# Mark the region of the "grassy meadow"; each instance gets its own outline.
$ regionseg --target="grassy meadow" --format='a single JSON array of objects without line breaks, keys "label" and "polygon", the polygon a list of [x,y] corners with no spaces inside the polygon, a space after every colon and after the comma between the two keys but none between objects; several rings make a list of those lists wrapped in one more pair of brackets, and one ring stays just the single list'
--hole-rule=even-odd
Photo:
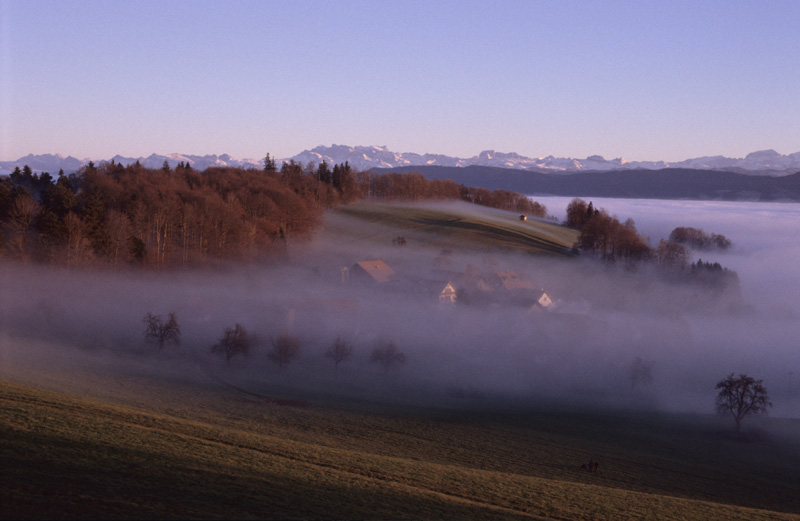
[{"label": "grassy meadow", "polygon": [[[327,232],[353,236],[352,229],[357,228],[359,232],[354,239],[365,241],[383,237],[382,231],[391,228],[416,245],[431,245],[463,251],[509,251],[560,256],[569,256],[578,236],[576,231],[545,220],[533,219],[520,221],[519,216],[510,212],[495,210],[465,203],[452,203],[434,206],[429,204],[395,204],[359,203],[343,207],[327,219]],[[357,220],[356,227],[350,220],[342,220],[342,216]]]},{"label": "grassy meadow", "polygon": [[[0,373],[1,518],[173,518],[400,519],[800,519],[798,422],[774,419],[761,427],[774,434],[750,441],[734,440],[714,418],[572,411],[476,401],[457,408],[423,407],[338,398],[336,393],[297,396],[295,402],[277,402],[238,392],[202,376],[202,372],[186,361],[186,377],[160,377],[95,370],[90,375],[55,369],[42,373],[31,367]],[[580,467],[592,457],[601,464],[593,474]],[[266,385],[260,393],[281,392]]]}]

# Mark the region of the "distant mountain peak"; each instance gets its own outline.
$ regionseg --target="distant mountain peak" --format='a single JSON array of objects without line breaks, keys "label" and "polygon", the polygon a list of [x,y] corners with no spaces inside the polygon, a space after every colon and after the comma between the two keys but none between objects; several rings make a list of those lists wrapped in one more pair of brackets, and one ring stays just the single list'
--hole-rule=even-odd
[{"label": "distant mountain peak", "polygon": [[675,168],[708,169],[727,169],[757,172],[762,171],[773,173],[791,173],[800,168],[800,152],[784,156],[773,150],[756,151],[743,158],[729,158],[721,156],[708,156],[676,162],[656,161],[629,161],[622,157],[609,160],[600,155],[591,155],[584,159],[557,157],[551,155],[534,158],[523,156],[515,152],[499,152],[493,149],[487,149],[470,158],[462,158],[433,154],[399,153],[392,152],[385,146],[355,146],[333,145],[329,147],[318,146],[292,157],[295,161],[314,161],[318,163],[323,160],[329,163],[342,163],[347,160],[352,166],[364,170],[372,168],[391,168],[407,166],[466,166],[477,165],[547,172],[600,171],[627,169],[652,169]]},{"label": "distant mountain peak", "polygon": [[767,159],[772,160],[780,158],[782,156],[778,152],[772,149],[768,149],[766,150],[756,151],[749,154],[744,158],[747,160],[760,160]]},{"label": "distant mountain peak", "polygon": [[[422,166],[465,167],[475,165],[545,172],[605,171],[614,170],[679,168],[744,171],[753,173],[788,174],[800,170],[800,152],[784,155],[770,149],[753,152],[742,158],[729,158],[722,156],[707,156],[676,162],[654,161],[627,161],[623,157],[609,160],[600,155],[591,155],[583,159],[548,156],[531,158],[512,152],[501,152],[491,149],[484,150],[469,159],[438,154],[398,153],[392,151],[386,146],[353,146],[334,144],[330,146],[320,145],[286,159],[276,159],[277,164],[292,160],[306,164],[312,162],[318,164],[324,161],[331,165],[347,162],[356,169],[388,168]],[[176,153],[164,155],[153,153],[146,157],[142,156],[137,158],[116,155],[108,161],[126,165],[138,162],[146,168],[161,168],[165,161],[173,168],[182,161],[197,170],[204,170],[210,167],[228,167],[263,168],[262,159],[237,159],[227,154],[202,156]],[[15,161],[0,162],[0,174],[8,174],[16,167],[30,166],[34,171],[47,171],[53,173],[62,170],[66,173],[74,172],[89,161],[59,154],[30,154]],[[96,164],[104,160],[93,159]]]}]

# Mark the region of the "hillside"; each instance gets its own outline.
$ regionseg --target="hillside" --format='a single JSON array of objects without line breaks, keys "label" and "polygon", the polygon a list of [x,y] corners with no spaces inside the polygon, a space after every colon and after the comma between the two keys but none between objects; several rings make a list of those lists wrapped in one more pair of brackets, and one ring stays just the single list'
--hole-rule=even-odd
[{"label": "hillside", "polygon": [[749,175],[737,173],[711,170],[677,169],[580,172],[569,174],[552,174],[502,168],[475,166],[462,168],[452,167],[416,166],[376,170],[380,172],[419,172],[429,179],[449,179],[462,184],[494,190],[501,189],[514,191],[531,195],[542,195],[671,199],[786,201],[800,201],[800,173],[779,177]]},{"label": "hillside", "polygon": [[[287,246],[287,266],[175,272],[106,274],[5,263],[0,266],[6,307],[0,317],[0,518],[289,519],[665,519],[800,519],[800,421],[780,418],[753,419],[740,439],[731,435],[732,423],[710,415],[670,413],[659,405],[655,389],[635,389],[627,379],[631,337],[643,339],[668,356],[674,341],[678,365],[659,359],[657,390],[667,393],[714,384],[697,370],[719,361],[698,354],[687,358],[685,349],[693,345],[682,320],[672,329],[657,323],[676,302],[686,303],[685,293],[658,285],[651,289],[634,279],[628,294],[644,298],[627,304],[638,312],[650,305],[660,306],[652,319],[637,314],[640,324],[622,324],[600,310],[593,316],[540,313],[503,304],[450,306],[412,291],[343,284],[338,271],[370,255],[378,255],[398,270],[432,267],[442,250],[452,250],[452,270],[497,253],[499,269],[518,266],[559,296],[571,285],[590,298],[583,281],[608,277],[608,269],[591,270],[577,262],[564,262],[577,233],[545,220],[520,221],[518,214],[458,202],[402,204],[357,203],[326,211],[323,227],[309,246]],[[160,348],[143,338],[143,314],[176,312],[182,329],[182,344]],[[242,323],[253,333],[253,349],[229,362],[210,351],[224,329]],[[277,368],[271,359],[272,338],[287,331],[304,342],[296,363]],[[390,340],[407,358],[391,371],[375,364],[369,354]],[[327,350],[342,337],[355,349],[352,359],[334,368]],[[612,293],[599,286],[596,298],[618,315]],[[608,288],[621,289],[629,277],[607,279]],[[600,463],[597,473],[582,468],[590,459]],[[568,271],[560,284],[551,264]],[[401,235],[406,246],[392,244]]]},{"label": "hillside", "polygon": [[545,220],[533,219],[521,221],[518,214],[465,203],[404,204],[359,203],[342,207],[327,219],[326,230],[347,240],[360,241],[375,241],[389,244],[395,233],[416,244],[467,251],[500,251],[565,256],[570,256],[578,235],[576,231]]},{"label": "hillside", "polygon": [[[124,374],[94,367],[81,376],[54,369],[43,375],[26,368],[0,372],[0,451],[3,455],[1,518],[77,518],[490,519],[797,519],[800,503],[797,494],[798,445],[781,437],[762,443],[741,443],[724,438],[713,422],[676,416],[603,414],[560,411],[477,402],[455,409],[402,406],[331,398],[332,394],[302,396],[304,406],[283,406],[236,392],[205,378],[189,361],[165,360],[179,376]],[[590,473],[579,466],[591,458],[600,462],[599,472]],[[280,386],[266,383],[255,391],[266,394],[281,393]],[[15,382],[46,379],[46,389]],[[772,422],[769,428],[798,428],[797,423]]]}]

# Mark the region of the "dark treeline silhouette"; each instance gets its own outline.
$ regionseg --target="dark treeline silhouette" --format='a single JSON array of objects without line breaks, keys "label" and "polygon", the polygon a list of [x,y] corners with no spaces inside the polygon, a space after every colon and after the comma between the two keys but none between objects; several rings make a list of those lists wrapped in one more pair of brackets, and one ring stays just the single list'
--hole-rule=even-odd
[{"label": "dark treeline silhouette", "polygon": [[273,159],[266,155],[263,170],[213,167],[201,172],[182,162],[172,169],[167,162],[159,169],[143,168],[138,162],[127,166],[112,162],[96,165],[91,162],[74,174],[65,175],[61,171],[56,179],[46,172],[37,175],[28,166],[0,179],[0,256],[25,261],[51,262],[67,266],[104,266],[116,268],[128,265],[156,267],[201,266],[229,260],[251,261],[284,256],[288,240],[310,238],[321,223],[324,210],[362,199],[389,201],[460,200],[539,217],[546,216],[546,208],[522,195],[507,191],[465,187],[452,181],[428,180],[419,174],[383,174],[360,172],[345,164],[284,162],[278,170]]},{"label": "dark treeline silhouette", "polygon": [[414,201],[438,199],[456,199],[480,205],[519,213],[542,218],[547,217],[547,207],[519,193],[505,190],[490,190],[483,188],[468,187],[451,180],[428,180],[418,172],[402,173],[377,173],[369,171],[359,173],[357,177],[363,198],[390,201]]},{"label": "dark treeline silhouette", "polygon": [[567,208],[567,218],[565,225],[580,230],[580,234],[577,246],[581,250],[594,253],[606,260],[624,260],[630,262],[649,259],[653,253],[645,238],[638,234],[633,220],[629,219],[622,223],[615,217],[611,216],[604,210],[595,209],[592,202],[587,203],[581,199],[576,198],[571,201]]},{"label": "dark treeline silhouette", "polygon": [[677,227],[671,233],[669,239],[677,243],[686,244],[692,248],[699,249],[711,249],[715,248],[725,250],[731,246],[731,241],[723,235],[713,233],[709,235],[702,230],[690,227]]},{"label": "dark treeline silhouette", "polygon": [[[711,287],[724,287],[738,284],[738,277],[735,272],[722,267],[719,263],[705,263],[700,260],[694,264],[690,263],[690,251],[679,242],[692,243],[691,236],[708,244],[713,243],[724,250],[731,242],[724,236],[713,234],[709,237],[700,230],[689,228],[677,228],[671,235],[669,240],[660,240],[658,246],[651,248],[647,239],[638,233],[633,220],[629,219],[622,224],[617,218],[579,198],[575,198],[567,206],[567,217],[564,224],[581,232],[575,248],[610,262],[623,261],[630,267],[640,262],[650,262],[659,267],[662,274],[673,281],[684,281],[698,283]],[[685,240],[675,241],[677,231],[677,237]]]}]

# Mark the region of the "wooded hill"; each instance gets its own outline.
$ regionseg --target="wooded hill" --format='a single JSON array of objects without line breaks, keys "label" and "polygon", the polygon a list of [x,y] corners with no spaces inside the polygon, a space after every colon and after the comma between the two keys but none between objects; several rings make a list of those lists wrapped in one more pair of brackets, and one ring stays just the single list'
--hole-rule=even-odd
[{"label": "wooded hill", "polygon": [[415,166],[390,169],[376,169],[375,172],[418,172],[430,179],[450,179],[470,186],[481,187],[492,190],[503,189],[530,195],[542,195],[671,199],[780,201],[800,201],[800,173],[778,177],[751,175],[731,172],[693,169],[629,170],[567,173],[544,173],[521,170],[478,166],[460,167]]},{"label": "wooded hill", "polygon": [[0,256],[22,261],[48,262],[69,266],[105,266],[115,268],[130,265],[158,267],[179,266],[204,266],[225,261],[252,261],[278,258],[285,253],[288,241],[310,238],[322,222],[324,210],[361,199],[384,201],[457,200],[543,217],[547,209],[516,192],[467,187],[448,180],[427,180],[419,174],[380,174],[356,171],[346,165],[284,163],[279,170],[267,159],[264,170],[232,168],[211,168],[199,173],[183,163],[176,168],[148,169],[136,164],[127,167],[113,163],[91,164],[74,174],[52,177],[49,173],[35,174],[27,166],[0,180]]}]

